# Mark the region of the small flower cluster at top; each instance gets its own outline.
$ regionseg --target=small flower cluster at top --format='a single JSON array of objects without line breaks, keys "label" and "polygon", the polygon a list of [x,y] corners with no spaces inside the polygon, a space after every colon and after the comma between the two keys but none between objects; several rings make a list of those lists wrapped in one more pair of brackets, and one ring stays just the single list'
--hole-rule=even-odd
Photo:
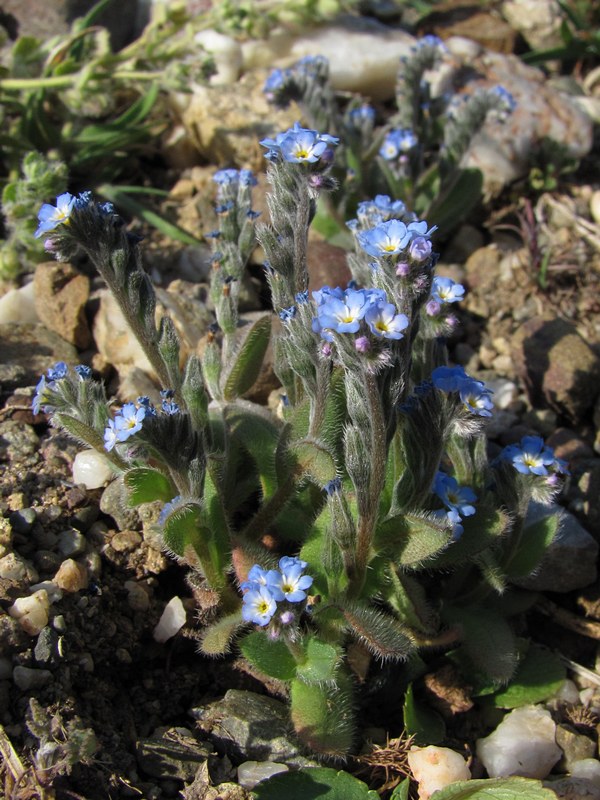
[{"label": "small flower cluster at top", "polygon": [[[104,432],[104,446],[107,451],[111,451],[117,443],[122,443],[141,430],[143,421],[147,417],[155,417],[157,413],[155,407],[147,396],[142,396],[137,399],[137,403],[125,403],[120,412],[115,415],[114,419],[109,419]],[[174,393],[171,389],[161,390],[161,411],[168,416],[172,416],[180,412],[180,406],[173,401]]]},{"label": "small flower cluster at top", "polygon": [[322,83],[327,80],[329,72],[328,60],[322,56],[306,56],[287,68],[283,69],[276,68],[268,76],[263,87],[263,91],[268,102],[272,103],[279,108],[287,108],[292,100],[301,100],[307,88],[308,83],[315,80]]},{"label": "small flower cluster at top", "polygon": [[459,538],[464,530],[461,524],[463,518],[475,514],[475,508],[472,504],[478,499],[470,487],[460,486],[456,479],[438,470],[432,488],[433,493],[444,503],[445,509],[434,513],[438,519],[449,521],[453,527],[452,533],[455,540]]},{"label": "small flower cluster at top", "polygon": [[556,457],[552,448],[546,445],[541,437],[533,436],[524,436],[520,443],[506,446],[500,455],[500,459],[511,463],[514,468],[521,474],[539,476],[546,478],[546,483],[552,486],[558,484],[558,474],[568,474],[567,464],[564,460]]},{"label": "small flower cluster at top", "polygon": [[[377,225],[371,229],[357,233],[357,240],[364,251],[370,256],[380,259],[393,259],[402,254],[408,249],[408,256],[413,262],[422,263],[431,256],[432,248],[429,238],[436,229],[436,225],[429,229],[426,221],[414,221],[407,224],[397,219],[391,219]],[[396,268],[396,274],[405,278],[411,267],[404,261],[398,261]]]},{"label": "small flower cluster at top", "polygon": [[385,161],[393,161],[407,159],[410,153],[415,150],[419,143],[418,139],[414,132],[407,128],[402,129],[391,129],[386,135],[379,150],[379,154]]},{"label": "small flower cluster at top", "polygon": [[486,417],[492,417],[493,403],[490,398],[491,390],[485,387],[484,383],[467,375],[463,367],[459,366],[452,367],[442,366],[433,370],[431,378],[434,387],[445,393],[457,392],[466,410],[477,416]]},{"label": "small flower cluster at top", "polygon": [[[38,216],[39,225],[34,234],[37,238],[56,229],[60,225],[68,223],[72,215],[73,211],[86,207],[92,200],[91,192],[86,191],[77,196],[72,195],[68,192],[62,194],[57,197],[55,206],[45,203],[41,206]],[[113,213],[114,209],[113,205],[107,202],[99,204],[100,211],[106,214]],[[46,250],[51,250],[51,244],[49,241],[46,246]]]},{"label": "small flower cluster at top", "polygon": [[384,222],[394,219],[402,220],[405,224],[418,221],[416,215],[408,210],[402,200],[393,200],[387,195],[376,195],[374,199],[360,202],[357,207],[357,218],[347,221],[346,226],[353,231],[363,231],[374,227]]},{"label": "small flower cluster at top", "polygon": [[[265,570],[256,563],[248,572],[248,580],[241,584],[243,595],[242,616],[245,621],[254,623],[260,626],[267,626],[277,611],[277,603],[285,601],[289,603],[301,603],[307,598],[306,591],[313,584],[313,577],[303,574],[308,563],[296,557],[282,557],[279,562],[279,570]],[[284,624],[288,624],[294,620],[293,612],[284,610],[280,617],[280,621]]]},{"label": "small flower cluster at top", "polygon": [[[334,341],[333,332],[341,334],[358,332],[364,319],[369,332],[378,339],[399,339],[403,337],[403,331],[409,326],[409,321],[405,314],[398,314],[395,306],[387,301],[386,291],[379,289],[359,289],[349,288],[344,291],[338,287],[333,289],[327,286],[312,293],[316,306],[317,315],[312,322],[312,329],[328,342]],[[361,335],[354,340],[357,352],[367,352],[371,346],[371,341],[367,336]]]},{"label": "small flower cluster at top", "polygon": [[296,122],[293,127],[282,133],[276,135],[276,139],[266,138],[259,143],[268,149],[264,157],[273,162],[282,160],[289,163],[308,164],[314,164],[320,161],[329,165],[333,159],[332,148],[339,144],[339,138],[326,134],[322,134],[315,130],[303,128]]},{"label": "small flower cluster at top", "polygon": [[[35,393],[32,402],[32,412],[37,415],[42,411],[45,413],[50,413],[54,410],[52,406],[48,404],[48,393],[56,390],[56,383],[68,376],[68,367],[65,362],[60,361],[47,370],[46,374],[42,376],[36,387]],[[78,365],[73,368],[81,381],[90,380],[92,376],[92,371],[90,367],[85,365]]]}]

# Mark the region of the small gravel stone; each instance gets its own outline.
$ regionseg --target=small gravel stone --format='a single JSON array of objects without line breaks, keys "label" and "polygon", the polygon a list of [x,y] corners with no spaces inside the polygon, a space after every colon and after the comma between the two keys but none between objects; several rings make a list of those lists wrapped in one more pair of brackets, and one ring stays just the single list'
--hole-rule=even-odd
[{"label": "small gravel stone", "polygon": [[287,765],[269,761],[260,762],[254,761],[246,761],[239,765],[237,770],[238,782],[241,786],[247,789],[252,789],[259,783],[279,773],[290,771]]},{"label": "small gravel stone", "polygon": [[137,531],[131,530],[124,530],[115,534],[110,541],[111,547],[117,552],[130,552],[136,549],[142,543],[142,536]]},{"label": "small gravel stone", "polygon": [[140,584],[134,581],[126,581],[124,587],[128,593],[127,600],[129,607],[136,612],[144,612],[148,610],[150,604],[150,600],[148,594]]},{"label": "small gravel stone", "polygon": [[592,782],[595,786],[600,787],[600,761],[594,758],[586,758],[570,764],[572,765],[570,770],[572,777],[586,779]]},{"label": "small gravel stone", "polygon": [[69,558],[83,554],[85,552],[87,544],[85,536],[75,528],[71,528],[61,532],[58,537],[58,549],[63,556]]},{"label": "small gravel stone", "polygon": [[67,629],[67,625],[64,617],[62,614],[54,617],[52,621],[52,624],[55,630],[60,634],[64,634]]},{"label": "small gravel stone", "polygon": [[160,619],[153,632],[153,637],[156,642],[163,643],[174,636],[182,628],[186,621],[186,611],[180,598],[175,595],[166,606]]},{"label": "small gravel stone", "polygon": [[73,462],[73,479],[76,484],[82,484],[88,489],[97,489],[107,484],[113,477],[114,473],[106,457],[94,450],[85,450],[78,453]]},{"label": "small gravel stone", "polygon": [[83,653],[80,657],[78,662],[81,669],[85,672],[91,674],[95,671],[95,666],[93,658],[90,653]]},{"label": "small gravel stone", "polygon": [[55,584],[65,591],[71,593],[75,593],[88,587],[88,578],[87,571],[84,565],[80,564],[72,559],[67,559],[61,565],[53,580]]},{"label": "small gravel stone", "polygon": [[50,605],[62,599],[63,593],[61,589],[56,584],[51,581],[44,581],[30,586],[29,590],[31,594],[44,589],[47,593]]},{"label": "small gravel stone", "polygon": [[25,632],[32,636],[37,636],[44,627],[48,624],[49,612],[49,599],[46,590],[40,590],[29,596],[18,598],[8,610],[9,615],[17,620]]},{"label": "small gravel stone", "polygon": [[491,778],[506,777],[513,775],[541,779],[545,778],[563,753],[555,742],[556,725],[548,711],[535,706],[524,706],[509,713],[495,730],[488,736],[478,740],[476,746],[477,754]]},{"label": "small gravel stone", "polygon": [[88,505],[90,506],[85,506],[76,510],[71,518],[71,523],[73,527],[83,532],[87,531],[96,520],[99,513],[99,508],[95,505]]},{"label": "small gravel stone", "polygon": [[37,518],[36,511],[32,508],[25,508],[12,512],[9,517],[10,522],[13,529],[16,533],[25,534],[30,532]]},{"label": "small gravel stone", "polygon": [[40,577],[32,564],[16,553],[10,553],[0,559],[0,579],[10,580],[18,582],[22,581],[37,582]]},{"label": "small gravel stone", "polygon": [[41,572],[54,573],[59,567],[62,561],[62,557],[58,554],[50,550],[41,549],[36,552],[33,557],[36,565]]},{"label": "small gravel stone", "polygon": [[411,771],[419,786],[419,800],[427,800],[435,792],[456,781],[468,781],[471,777],[471,773],[464,759],[459,753],[448,748],[432,745],[422,748],[413,746],[407,754],[408,762]]},{"label": "small gravel stone", "polygon": [[60,661],[58,653],[58,635],[55,630],[47,626],[40,633],[34,649],[34,657],[37,663],[43,666],[54,667],[58,665]]},{"label": "small gravel stone", "polygon": [[22,691],[26,691],[32,689],[40,688],[48,684],[52,679],[52,673],[44,669],[34,669],[22,666],[16,666],[13,671],[13,681]]}]

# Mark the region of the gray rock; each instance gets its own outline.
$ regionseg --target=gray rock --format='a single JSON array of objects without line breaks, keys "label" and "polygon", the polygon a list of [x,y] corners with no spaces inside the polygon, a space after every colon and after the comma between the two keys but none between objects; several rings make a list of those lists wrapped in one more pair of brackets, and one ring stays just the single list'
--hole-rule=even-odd
[{"label": "gray rock", "polygon": [[584,759],[593,758],[596,751],[596,745],[594,741],[588,737],[575,731],[569,727],[564,725],[557,725],[556,732],[556,742],[563,752],[563,756],[558,763],[558,771],[563,771],[570,772],[573,764]]},{"label": "gray rock", "polygon": [[262,762],[250,761],[246,761],[238,766],[238,781],[241,786],[248,789],[253,789],[256,785],[262,781],[267,780],[274,775],[289,771],[288,765],[267,761]]},{"label": "gray rock", "polygon": [[13,420],[7,420],[0,423],[0,456],[10,461],[19,461],[38,454],[40,443],[39,438],[32,426]]},{"label": "gray rock", "polygon": [[513,584],[534,591],[548,591],[564,593],[587,586],[596,580],[597,570],[598,545],[592,536],[584,529],[573,515],[554,504],[547,506],[532,500],[527,514],[526,525],[530,525],[551,514],[556,513],[560,515],[559,529],[556,538],[549,547],[541,563],[532,575],[526,578],[512,579]]},{"label": "gray rock", "polygon": [[60,661],[58,653],[58,635],[55,630],[48,626],[43,628],[38,637],[34,650],[34,657],[37,663],[45,667],[54,667],[58,665]]},{"label": "gray rock", "polygon": [[10,514],[9,519],[13,529],[16,533],[23,534],[29,533],[37,518],[36,510],[32,508],[25,508],[13,512]]},{"label": "gray rock", "polygon": [[283,762],[291,766],[308,766],[314,763],[301,756],[299,745],[291,738],[289,715],[286,705],[278,700],[251,692],[233,689],[228,691],[223,699],[202,707],[192,709],[190,713],[198,722],[200,728],[219,745],[238,758],[260,761],[266,760]]},{"label": "gray rock", "polygon": [[42,572],[50,573],[54,574],[59,567],[62,561],[62,557],[51,550],[42,549],[36,551],[33,557],[33,559],[38,569]]},{"label": "gray rock", "polygon": [[107,486],[102,495],[100,503],[100,508],[102,512],[112,517],[120,531],[137,528],[139,517],[136,509],[131,508],[128,504],[128,492],[121,477],[118,477]]},{"label": "gray rock", "polygon": [[33,669],[22,666],[16,666],[13,670],[13,682],[23,691],[40,688],[48,684],[52,679],[52,673],[44,669]]},{"label": "gray rock", "polygon": [[89,505],[76,510],[70,520],[73,527],[83,532],[87,531],[98,518],[99,510],[96,505]]},{"label": "gray rock", "polygon": [[157,729],[150,738],[141,739],[136,742],[136,756],[139,768],[148,775],[155,778],[177,778],[187,781],[193,780],[199,767],[206,762],[213,752],[211,746],[199,741],[185,728]]},{"label": "gray rock", "polygon": [[536,317],[525,322],[512,339],[513,360],[518,373],[523,381],[533,406],[549,407],[558,413],[566,415],[572,422],[579,422],[593,406],[600,391],[600,358],[582,338],[572,323],[556,318]]},{"label": "gray rock", "polygon": [[72,528],[62,531],[58,536],[58,550],[64,557],[69,558],[75,557],[84,553],[86,549],[87,544],[85,536],[78,529]]}]

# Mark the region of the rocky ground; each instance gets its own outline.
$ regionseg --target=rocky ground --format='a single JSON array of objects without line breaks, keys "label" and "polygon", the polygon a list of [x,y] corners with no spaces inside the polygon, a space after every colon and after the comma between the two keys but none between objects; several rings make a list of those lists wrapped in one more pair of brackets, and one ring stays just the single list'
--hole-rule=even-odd
[{"label": "rocky ground", "polygon": [[[86,265],[40,264],[31,282],[0,297],[1,404],[0,419],[0,736],[6,798],[166,798],[243,797],[253,778],[250,762],[306,763],[289,734],[279,686],[259,680],[234,656],[215,663],[199,656],[196,646],[200,625],[183,571],[162,553],[153,528],[157,508],[128,509],[119,482],[109,483],[109,473],[31,411],[31,396],[40,374],[57,361],[90,364],[120,400],[156,392],[148,368],[105,291]],[[561,135],[585,161],[556,191],[538,192],[527,205],[522,175],[516,175],[524,153],[509,149],[489,164],[490,185],[487,207],[443,244],[439,271],[463,282],[469,289],[450,348],[452,359],[494,388],[497,411],[488,429],[492,453],[528,434],[540,434],[571,467],[559,504],[564,508],[563,532],[557,547],[530,584],[546,597],[526,618],[539,641],[558,651],[569,665],[569,682],[552,708],[564,759],[554,771],[565,774],[576,761],[598,758],[596,725],[600,719],[600,673],[596,670],[600,623],[600,585],[596,568],[600,530],[600,228],[600,173],[590,120],[576,128],[568,96],[560,114],[553,89],[538,101],[564,122]],[[224,112],[200,92],[164,145],[174,185],[166,207],[189,231],[210,230],[210,177],[217,163],[259,166],[255,142],[267,118],[282,130],[291,119],[246,98],[248,86],[259,87],[265,77],[259,65],[242,76],[242,98],[233,83],[216,91],[239,116],[227,123],[228,137],[220,136],[215,121]],[[172,312],[188,350],[195,349],[211,316],[205,292],[209,253],[201,248],[175,249],[148,231],[147,262],[164,308]],[[364,730],[378,744],[400,735],[400,699],[374,693],[362,709]],[[308,256],[313,286],[347,281],[343,250],[314,237]],[[243,310],[250,315],[265,305],[259,252],[244,291]],[[592,769],[566,797],[600,797],[599,771]],[[477,719],[464,724],[456,712],[456,750],[479,735]],[[507,65],[481,48],[487,41],[461,51],[499,70]],[[265,402],[276,385],[267,367],[255,398]],[[379,33],[365,24],[369,36],[404,46],[406,33]],[[377,788],[384,784],[383,771],[352,761]],[[339,57],[334,30],[323,33],[318,46]],[[490,156],[484,140],[473,159]],[[304,54],[302,38],[288,52]],[[539,76],[531,94],[547,82]],[[258,56],[249,46],[245,62]]]}]

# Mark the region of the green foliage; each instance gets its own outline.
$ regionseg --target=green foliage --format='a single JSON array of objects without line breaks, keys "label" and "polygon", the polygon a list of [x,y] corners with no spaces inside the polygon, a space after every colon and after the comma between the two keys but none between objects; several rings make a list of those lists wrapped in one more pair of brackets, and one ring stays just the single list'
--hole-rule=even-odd
[{"label": "green foliage", "polygon": [[256,321],[245,334],[239,349],[232,362],[227,368],[224,378],[224,386],[223,393],[226,400],[230,401],[242,395],[252,387],[258,376],[269,343],[271,332],[271,321],[270,316],[266,315]]},{"label": "green foliage", "polygon": [[414,694],[413,685],[409,683],[405,695],[403,709],[404,726],[407,734],[413,736],[415,744],[422,746],[427,746],[431,744],[437,744],[443,741],[446,735],[446,728],[443,718],[436,712],[416,699]]},{"label": "green foliage", "polygon": [[257,631],[245,637],[240,644],[241,651],[251,664],[268,676],[283,681],[291,681],[295,678],[297,665],[295,659],[282,639],[271,640],[264,632]]},{"label": "green foliage", "polygon": [[557,796],[551,789],[543,787],[541,781],[518,777],[509,778],[479,779],[455,782],[431,794],[431,800],[552,800]]},{"label": "green foliage", "polygon": [[510,560],[506,567],[507,572],[510,577],[521,577],[529,575],[539,564],[548,548],[556,537],[560,523],[560,518],[558,514],[550,514],[524,528],[517,550]]},{"label": "green foliage", "polygon": [[513,677],[507,686],[493,695],[493,702],[496,707],[509,709],[542,702],[553,696],[558,692],[566,677],[566,670],[563,664],[553,653],[532,643],[528,648],[524,658],[520,663]]},{"label": "green foliage", "polygon": [[163,473],[154,469],[141,467],[128,470],[124,476],[124,482],[129,490],[129,499],[130,505],[135,506],[150,502],[161,500],[166,503],[170,501],[176,494],[176,490],[169,478]]},{"label": "green foliage", "polygon": [[240,609],[230,614],[226,615],[210,625],[203,632],[200,645],[201,652],[208,656],[222,656],[228,654],[231,650],[231,644],[232,640],[237,633],[245,624],[242,619]]},{"label": "green foliage", "polygon": [[292,771],[278,774],[267,780],[259,783],[252,791],[255,800],[280,800],[283,796],[288,800],[306,800],[317,797],[326,800],[378,800],[379,795],[375,791],[369,790],[366,784],[346,772],[324,767],[304,768],[297,771]]},{"label": "green foliage", "polygon": [[351,750],[355,736],[354,703],[353,705],[351,680],[345,673],[339,672],[337,685],[321,685],[313,683],[308,684],[297,678],[292,681],[290,690],[291,716],[295,730],[300,740],[316,754],[343,756]]}]

